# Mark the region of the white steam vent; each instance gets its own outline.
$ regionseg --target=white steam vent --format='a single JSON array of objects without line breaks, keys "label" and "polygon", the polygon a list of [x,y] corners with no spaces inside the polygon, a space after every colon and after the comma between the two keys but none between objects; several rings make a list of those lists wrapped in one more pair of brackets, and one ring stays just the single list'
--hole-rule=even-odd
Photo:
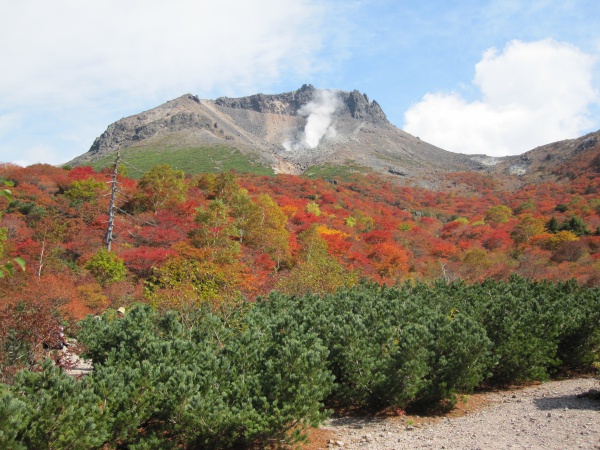
[{"label": "white steam vent", "polygon": [[314,100],[301,107],[298,111],[300,115],[307,118],[306,124],[303,132],[293,140],[287,140],[283,142],[283,146],[287,151],[317,147],[323,137],[330,138],[336,136],[336,131],[333,122],[334,114],[341,103],[336,91],[330,90],[317,90]]}]

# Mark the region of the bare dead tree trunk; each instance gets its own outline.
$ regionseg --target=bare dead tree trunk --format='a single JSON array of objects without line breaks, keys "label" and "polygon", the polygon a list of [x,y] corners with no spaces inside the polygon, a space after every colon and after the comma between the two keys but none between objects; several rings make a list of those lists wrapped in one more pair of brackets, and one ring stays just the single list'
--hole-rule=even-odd
[{"label": "bare dead tree trunk", "polygon": [[110,201],[108,213],[108,225],[105,240],[107,252],[111,252],[111,244],[113,239],[114,219],[115,213],[114,215],[117,186],[117,177],[118,167],[120,156],[120,149],[117,149],[117,155],[114,163],[113,174],[111,184],[112,184]]},{"label": "bare dead tree trunk", "polygon": [[39,261],[39,266],[37,276],[38,274],[38,279],[41,278],[42,269],[43,265],[43,261],[45,249],[46,237],[44,234],[44,240],[43,238],[42,244]]}]

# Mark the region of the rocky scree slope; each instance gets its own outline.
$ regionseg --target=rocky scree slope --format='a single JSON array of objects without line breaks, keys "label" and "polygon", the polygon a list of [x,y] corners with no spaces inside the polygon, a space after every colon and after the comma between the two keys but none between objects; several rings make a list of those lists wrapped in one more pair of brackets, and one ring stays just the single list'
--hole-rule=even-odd
[{"label": "rocky scree slope", "polygon": [[495,173],[517,176],[529,182],[553,181],[571,177],[576,173],[578,176],[582,175],[597,176],[600,172],[600,130],[578,138],[560,141],[538,147],[521,155],[499,158],[494,168]]}]

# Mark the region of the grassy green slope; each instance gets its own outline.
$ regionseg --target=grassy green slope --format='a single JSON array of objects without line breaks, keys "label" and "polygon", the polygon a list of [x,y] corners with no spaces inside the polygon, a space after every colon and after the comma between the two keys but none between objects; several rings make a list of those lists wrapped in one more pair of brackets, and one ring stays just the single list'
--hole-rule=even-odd
[{"label": "grassy green slope", "polygon": [[345,165],[335,165],[327,164],[315,166],[311,166],[305,173],[306,177],[313,178],[332,179],[339,178],[347,181],[353,179],[358,173],[363,175],[374,172],[371,168],[347,162]]},{"label": "grassy green slope", "polygon": [[[131,178],[140,178],[143,174],[158,164],[168,164],[177,170],[181,170],[188,174],[207,173],[216,173],[224,171],[234,170],[240,173],[250,173],[262,175],[276,175],[272,168],[264,165],[258,158],[247,155],[236,148],[218,145],[191,147],[166,146],[160,144],[156,145],[143,145],[126,148],[121,151],[122,160],[128,167]],[[327,164],[310,167],[304,175],[310,178],[314,178],[352,180],[358,173],[363,175],[373,172],[371,168],[355,164],[351,161],[347,161],[345,165],[337,165]],[[115,155],[111,154],[89,164],[97,171],[113,166]]]},{"label": "grassy green slope", "polygon": [[[266,175],[273,175],[275,171],[261,163],[258,159],[244,154],[235,148],[218,145],[209,146],[178,148],[169,148],[149,146],[139,146],[127,148],[121,151],[122,159],[129,167],[131,177],[138,178],[144,173],[159,164],[169,164],[174,168],[191,174],[234,170],[241,173],[252,173]],[[114,164],[114,155],[109,155],[90,164],[96,171]]]}]

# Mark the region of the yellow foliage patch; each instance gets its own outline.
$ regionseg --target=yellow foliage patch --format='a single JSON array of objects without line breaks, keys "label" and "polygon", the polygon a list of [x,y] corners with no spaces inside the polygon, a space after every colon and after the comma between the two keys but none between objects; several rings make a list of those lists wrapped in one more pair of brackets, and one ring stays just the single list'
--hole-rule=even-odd
[{"label": "yellow foliage patch", "polygon": [[324,225],[320,225],[317,229],[319,233],[321,236],[332,235],[338,235],[344,238],[349,237],[349,234],[343,232],[339,230],[333,229],[331,229]]}]

